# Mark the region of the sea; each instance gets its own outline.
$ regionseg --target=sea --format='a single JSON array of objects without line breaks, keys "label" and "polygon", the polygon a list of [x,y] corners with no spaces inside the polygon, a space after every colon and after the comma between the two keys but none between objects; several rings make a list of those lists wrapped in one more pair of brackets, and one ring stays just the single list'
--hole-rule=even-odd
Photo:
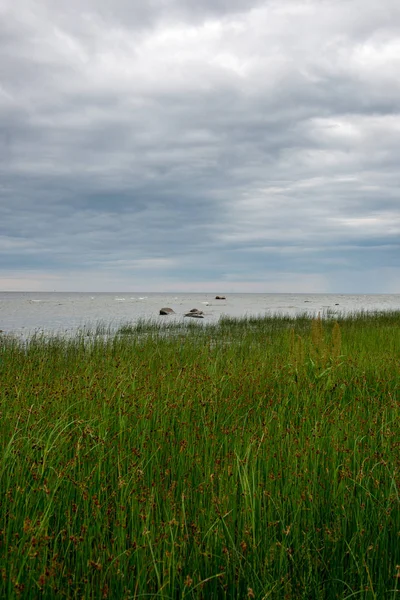
[{"label": "sea", "polygon": [[[224,299],[216,299],[216,294],[204,293],[126,293],[32,292],[0,292],[0,329],[3,333],[26,338],[36,333],[55,335],[71,335],[83,328],[94,328],[99,324],[105,325],[113,330],[124,324],[133,324],[140,319],[169,320],[182,321],[188,318],[183,316],[192,309],[196,308],[204,312],[204,319],[190,319],[199,323],[216,323],[222,315],[237,317],[279,314],[294,315],[304,313],[315,316],[319,314],[332,316],[361,311],[377,311],[400,310],[400,294],[351,295],[347,294],[272,294],[249,293],[243,294],[227,294]],[[164,307],[172,308],[176,314],[169,316],[159,316],[159,310]]]}]

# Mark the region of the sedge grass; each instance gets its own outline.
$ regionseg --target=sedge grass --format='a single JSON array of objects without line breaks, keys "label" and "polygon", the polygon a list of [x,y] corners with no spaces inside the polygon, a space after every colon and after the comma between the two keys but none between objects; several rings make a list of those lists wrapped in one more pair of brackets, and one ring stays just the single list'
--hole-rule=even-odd
[{"label": "sedge grass", "polygon": [[10,598],[270,598],[305,599],[396,598],[400,589],[400,312],[380,314],[337,315],[337,320],[307,317],[223,318],[218,325],[170,323],[166,329],[153,322],[122,326],[114,335],[105,327],[92,336],[82,333],[71,339],[34,337],[22,344],[10,337],[0,337],[1,485],[0,516],[0,596]]}]

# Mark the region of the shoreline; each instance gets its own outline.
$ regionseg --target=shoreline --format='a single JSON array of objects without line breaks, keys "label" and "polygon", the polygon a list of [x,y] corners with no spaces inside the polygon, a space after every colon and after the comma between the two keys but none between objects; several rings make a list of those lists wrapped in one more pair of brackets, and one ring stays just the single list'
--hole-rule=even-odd
[{"label": "shoreline", "polygon": [[20,332],[25,337],[35,331],[60,332],[73,332],[90,324],[105,323],[116,329],[124,323],[157,318],[161,307],[170,307],[177,314],[173,317],[178,320],[195,307],[204,312],[204,321],[216,323],[223,316],[239,317],[302,313],[306,311],[313,315],[331,311],[337,313],[364,310],[400,310],[400,295],[333,295],[291,294],[228,294],[225,300],[216,300],[215,295],[207,294],[178,295],[168,294],[144,294],[139,295],[125,294],[119,295],[112,293],[90,295],[90,293],[84,294],[43,293],[39,294],[13,294],[9,295],[0,293],[0,328],[9,332]]},{"label": "shoreline", "polygon": [[67,339],[84,336],[90,337],[103,336],[109,337],[121,335],[132,335],[146,331],[156,333],[170,333],[184,331],[193,327],[199,327],[217,331],[219,327],[224,327],[227,323],[240,327],[250,323],[254,325],[270,321],[290,323],[294,325],[300,321],[310,322],[314,319],[320,318],[324,321],[335,321],[342,322],[358,320],[400,318],[400,310],[368,310],[361,309],[352,311],[327,310],[318,313],[305,311],[296,313],[270,313],[254,315],[232,316],[225,314],[221,314],[218,320],[207,321],[208,314],[205,310],[203,320],[188,321],[187,315],[174,314],[162,316],[158,315],[147,318],[139,317],[135,320],[118,321],[112,320],[108,321],[102,320],[93,323],[89,321],[85,324],[77,326],[69,330],[48,330],[39,328],[22,331],[0,329],[0,339],[9,338],[24,341],[34,338]]}]

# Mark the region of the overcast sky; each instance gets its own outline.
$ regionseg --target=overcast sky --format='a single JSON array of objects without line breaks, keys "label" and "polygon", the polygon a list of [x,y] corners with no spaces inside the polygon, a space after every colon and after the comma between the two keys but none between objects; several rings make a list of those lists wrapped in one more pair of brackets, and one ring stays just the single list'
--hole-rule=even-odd
[{"label": "overcast sky", "polygon": [[92,0],[0,0],[0,290],[281,292],[400,293],[400,1],[394,0]]}]

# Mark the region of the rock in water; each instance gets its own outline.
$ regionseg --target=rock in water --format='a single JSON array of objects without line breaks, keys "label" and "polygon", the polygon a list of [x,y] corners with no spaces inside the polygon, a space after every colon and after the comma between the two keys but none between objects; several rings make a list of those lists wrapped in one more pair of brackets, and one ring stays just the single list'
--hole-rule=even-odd
[{"label": "rock in water", "polygon": [[200,318],[204,318],[204,316],[202,312],[201,311],[195,312],[190,311],[190,312],[185,314],[184,316],[187,317]]},{"label": "rock in water", "polygon": [[218,300],[226,300],[226,297],[224,296],[216,296],[215,299]]},{"label": "rock in water", "polygon": [[203,311],[198,310],[200,309],[194,308],[190,310],[189,313],[196,313],[201,315],[204,314]]},{"label": "rock in water", "polygon": [[159,313],[160,315],[164,315],[175,314],[174,310],[168,307],[163,307],[165,308],[161,308]]}]

